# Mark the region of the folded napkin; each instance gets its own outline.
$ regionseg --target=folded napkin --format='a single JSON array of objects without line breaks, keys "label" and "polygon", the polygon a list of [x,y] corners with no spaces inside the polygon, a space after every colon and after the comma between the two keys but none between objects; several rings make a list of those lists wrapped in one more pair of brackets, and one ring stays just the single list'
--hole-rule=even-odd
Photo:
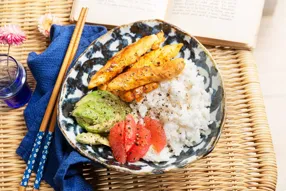
[{"label": "folded napkin", "polygon": [[[33,144],[39,129],[47,105],[63,60],[75,26],[74,25],[66,26],[61,26],[53,25],[51,29],[51,44],[43,53],[39,54],[32,52],[28,55],[28,65],[37,83],[36,88],[27,107],[24,112],[24,116],[28,130],[28,132],[24,138],[16,152],[27,162],[32,149]],[[54,137],[51,144],[43,175],[43,179],[52,186],[56,190],[81,191],[87,191],[92,190],[91,186],[83,179],[81,171],[83,164],[91,161],[77,153],[66,141],[58,127],[56,127]],[[99,26],[88,26],[87,24],[84,28],[78,49],[75,58],[76,58],[86,49],[89,44],[100,36],[106,33],[106,28]],[[38,167],[39,157],[37,158],[34,170],[36,171]],[[42,153],[40,149],[39,156]]]}]

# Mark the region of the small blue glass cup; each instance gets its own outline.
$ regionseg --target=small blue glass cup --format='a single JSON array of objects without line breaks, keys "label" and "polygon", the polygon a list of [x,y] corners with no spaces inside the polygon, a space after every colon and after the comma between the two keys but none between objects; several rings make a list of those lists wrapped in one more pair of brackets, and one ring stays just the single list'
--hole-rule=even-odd
[{"label": "small blue glass cup", "polygon": [[8,58],[6,54],[0,54],[0,100],[3,100],[9,107],[14,108],[18,108],[24,106],[29,100],[31,98],[32,92],[30,88],[27,83],[27,77],[25,69],[22,64],[16,61],[13,57],[9,56]]}]

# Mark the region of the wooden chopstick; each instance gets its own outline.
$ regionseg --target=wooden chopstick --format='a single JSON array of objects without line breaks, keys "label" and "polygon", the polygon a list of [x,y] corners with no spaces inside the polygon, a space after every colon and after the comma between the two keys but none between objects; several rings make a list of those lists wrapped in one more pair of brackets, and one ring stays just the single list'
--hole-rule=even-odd
[{"label": "wooden chopstick", "polygon": [[[80,38],[86,18],[87,12],[87,8],[82,8],[78,21],[75,28],[68,48],[59,73],[51,96],[47,107],[38,133],[34,144],[32,152],[30,155],[26,169],[23,176],[21,184],[19,188],[19,191],[21,191],[25,190],[31,175],[31,172],[34,166],[35,160],[37,156],[37,154],[41,145],[42,139],[44,135],[53,110],[54,110],[59,91],[64,78],[66,72],[75,55],[80,39]],[[51,127],[52,132],[54,131],[54,127],[56,122],[56,108],[55,111],[51,120],[51,123],[53,123],[53,129],[51,124],[49,130]]]},{"label": "wooden chopstick", "polygon": [[[75,26],[74,32],[72,37],[67,51],[63,62],[57,79],[51,96],[43,119],[40,127],[40,131],[45,131],[53,110],[58,94],[63,80],[67,69],[68,67],[72,51],[76,42],[77,44],[80,43],[75,41],[79,40],[76,35],[79,31],[80,27],[80,23],[78,22],[79,24]],[[83,12],[83,15],[86,11],[86,8],[83,8],[81,12]]]},{"label": "wooden chopstick", "polygon": [[[34,188],[33,191],[38,191],[40,186],[40,183],[42,178],[43,172],[44,166],[46,161],[49,148],[53,134],[56,125],[57,117],[57,105],[59,97],[58,98],[54,107],[52,115],[49,126],[48,134],[46,136],[46,140],[44,145],[44,149],[41,156],[40,161],[41,166],[42,168],[39,167],[37,173],[34,184]],[[85,13],[84,11],[84,15],[82,19],[79,24],[80,24],[79,30],[77,34],[77,39],[78,39],[75,43],[70,56],[69,59],[68,65],[65,72],[66,73],[75,56],[80,40],[85,22],[87,14],[88,9],[87,8]]]}]

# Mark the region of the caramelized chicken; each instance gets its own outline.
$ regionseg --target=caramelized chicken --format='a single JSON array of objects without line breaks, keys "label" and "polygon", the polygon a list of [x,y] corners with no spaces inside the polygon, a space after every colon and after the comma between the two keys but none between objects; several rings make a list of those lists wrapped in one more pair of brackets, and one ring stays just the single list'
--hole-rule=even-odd
[{"label": "caramelized chicken", "polygon": [[103,85],[99,85],[98,88],[100,90],[107,90],[107,84],[101,84]]},{"label": "caramelized chicken", "polygon": [[118,94],[118,95],[123,101],[127,102],[131,102],[135,100],[138,102],[143,98],[143,94],[146,93],[148,93],[157,88],[158,88],[159,84],[154,82],[154,83],[147,84],[143,86],[138,87],[132,90],[127,91],[123,91]]},{"label": "caramelized chicken", "polygon": [[177,44],[167,45],[159,49],[147,53],[140,58],[136,63],[131,66],[131,68],[141,68],[145,66],[157,66],[172,59],[173,58],[178,54],[183,45],[184,44],[181,43]]},{"label": "caramelized chicken", "polygon": [[135,98],[134,94],[133,94],[132,90],[128,90],[130,91],[119,91],[118,97],[119,95],[120,99],[126,102],[132,102]]},{"label": "caramelized chicken", "polygon": [[159,84],[157,83],[149,83],[151,84],[147,84],[143,86],[143,89],[144,93],[148,93],[158,88],[159,86]]},{"label": "caramelized chicken", "polygon": [[120,97],[121,99],[122,100],[126,102],[131,102],[135,100],[138,102],[140,101],[143,96],[144,93],[148,93],[157,88],[158,88],[159,84],[155,82],[153,83],[147,84],[143,86],[138,87],[132,90],[124,91],[114,90],[112,91],[108,89],[108,84],[106,84],[98,86],[98,89],[102,90],[109,91],[115,95]]},{"label": "caramelized chicken", "polygon": [[185,65],[184,60],[183,58],[179,58],[172,60],[155,67],[151,66],[145,66],[141,68],[137,68],[131,69],[126,72],[119,75],[111,81],[108,85],[108,89],[112,91],[117,90],[121,91],[125,91],[137,88],[137,87],[154,82],[158,82],[162,81],[166,79],[170,79],[180,74],[182,70],[183,70]]},{"label": "caramelized chicken", "polygon": [[142,38],[136,42],[126,47],[114,56],[93,76],[92,77],[89,83],[88,88],[90,89],[106,83],[123,71],[124,68],[134,63],[144,54],[152,48],[153,49],[159,48],[160,44],[164,41],[164,34],[163,32],[159,32],[158,34],[149,35]]}]

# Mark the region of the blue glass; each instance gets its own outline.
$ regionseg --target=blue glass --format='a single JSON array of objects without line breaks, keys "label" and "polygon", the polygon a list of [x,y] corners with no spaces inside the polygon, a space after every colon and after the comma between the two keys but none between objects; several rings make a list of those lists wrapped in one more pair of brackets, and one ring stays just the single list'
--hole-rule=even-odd
[{"label": "blue glass", "polygon": [[27,83],[27,77],[25,69],[22,64],[18,63],[13,57],[9,56],[8,65],[7,62],[7,55],[3,54],[0,54],[0,99],[4,101],[9,107],[14,108],[18,108],[25,105],[29,100],[31,97],[32,92]]}]

